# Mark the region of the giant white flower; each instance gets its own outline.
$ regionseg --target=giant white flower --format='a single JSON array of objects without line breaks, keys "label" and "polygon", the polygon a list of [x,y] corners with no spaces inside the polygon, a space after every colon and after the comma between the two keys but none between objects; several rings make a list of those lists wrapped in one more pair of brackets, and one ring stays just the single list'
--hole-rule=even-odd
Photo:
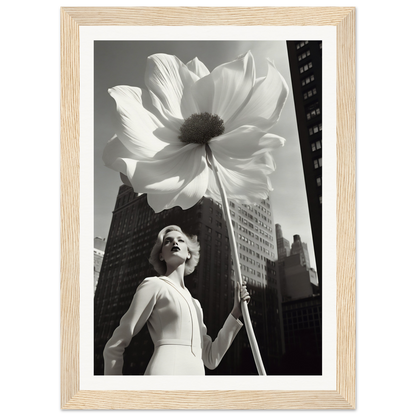
[{"label": "giant white flower", "polygon": [[217,67],[210,73],[206,66],[196,58],[184,65],[176,56],[157,54],[148,57],[144,81],[149,91],[129,86],[116,86],[108,91],[116,102],[117,114],[116,135],[109,141],[104,151],[103,158],[106,166],[121,173],[124,182],[132,186],[137,193],[146,193],[149,205],[157,212],[177,206],[187,209],[196,204],[204,194],[220,199],[219,190],[206,156],[206,145],[210,148],[216,160],[220,177],[229,199],[246,204],[257,202],[267,197],[271,189],[269,175],[276,167],[271,152],[284,144],[285,139],[268,132],[276,124],[288,94],[287,84],[272,62],[268,61],[268,71],[266,77],[256,78],[255,65],[250,51],[234,60]]}]

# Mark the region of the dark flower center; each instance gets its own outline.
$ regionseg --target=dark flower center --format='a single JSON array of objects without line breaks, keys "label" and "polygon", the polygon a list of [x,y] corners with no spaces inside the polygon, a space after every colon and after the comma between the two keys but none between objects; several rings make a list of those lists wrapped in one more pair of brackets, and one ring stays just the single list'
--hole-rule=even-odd
[{"label": "dark flower center", "polygon": [[225,128],[223,120],[218,115],[205,112],[201,114],[193,114],[188,118],[184,122],[180,129],[180,134],[179,138],[182,142],[187,143],[207,144],[209,140],[222,134],[223,134]]}]

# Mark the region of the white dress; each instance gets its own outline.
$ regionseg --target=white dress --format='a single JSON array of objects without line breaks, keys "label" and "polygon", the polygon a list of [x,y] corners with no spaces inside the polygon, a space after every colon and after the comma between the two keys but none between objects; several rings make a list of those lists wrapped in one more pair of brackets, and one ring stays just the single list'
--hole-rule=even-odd
[{"label": "white dress", "polygon": [[138,287],[128,311],[120,320],[120,324],[116,329],[104,349],[104,375],[122,375],[123,353],[133,337],[138,333],[146,322],[154,345],[154,352],[145,372],[145,375],[205,375],[204,365],[212,370],[217,367],[242,326],[240,321],[229,315],[214,342],[207,334],[207,329],[203,322],[203,313],[199,302],[193,298],[188,290],[177,285],[165,277],[153,277],[145,279]]}]

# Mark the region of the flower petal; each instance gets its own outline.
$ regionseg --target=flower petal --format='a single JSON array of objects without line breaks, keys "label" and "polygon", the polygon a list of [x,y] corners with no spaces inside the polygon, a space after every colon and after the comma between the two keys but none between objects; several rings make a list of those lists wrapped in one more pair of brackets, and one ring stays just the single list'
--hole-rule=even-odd
[{"label": "flower petal", "polygon": [[212,76],[210,75],[202,78],[194,84],[191,88],[191,92],[195,103],[197,107],[197,113],[202,113],[206,112],[211,114],[215,114],[213,110],[213,102],[214,98],[215,84]]},{"label": "flower petal", "polygon": [[255,69],[254,60],[251,51],[235,60],[216,67],[210,74],[196,82],[192,88],[192,94],[200,112],[207,112],[212,114],[216,114],[226,122],[239,108],[244,103],[253,87],[255,80]]},{"label": "flower petal", "polygon": [[104,162],[105,166],[117,171],[120,171],[114,168],[117,162],[117,159],[122,158],[133,158],[135,157],[134,153],[130,152],[119,139],[115,134],[108,142],[105,147],[103,153],[102,158]]},{"label": "flower petal", "polygon": [[247,159],[234,159],[235,164],[238,169],[246,170],[261,170],[265,175],[269,175],[276,170],[276,166],[275,159],[268,153],[262,153]]},{"label": "flower petal", "polygon": [[[118,115],[116,119],[115,129],[119,140],[133,153],[142,157],[152,157],[169,143],[168,137],[174,142],[176,137],[175,134],[162,134],[163,131],[167,129],[159,120],[156,116],[146,109],[143,104],[146,99],[149,99],[148,95],[139,88],[126,86],[119,86],[109,89],[109,93],[115,101]],[[159,132],[158,136],[164,138],[161,140],[153,134]]]},{"label": "flower petal", "polygon": [[210,140],[209,145],[214,153],[234,158],[247,159],[258,153],[269,152],[274,150],[284,145],[285,139],[273,134],[265,134],[265,132],[254,126],[242,126],[234,130],[225,134],[216,137]]},{"label": "flower petal", "polygon": [[260,128],[268,130],[277,122],[288,95],[288,87],[286,82],[272,62],[268,61],[268,72],[266,77],[257,80],[249,99],[245,105],[236,113],[234,118],[229,120],[225,125],[226,131],[232,130],[242,125],[255,125]]},{"label": "flower petal", "polygon": [[165,118],[172,120],[172,118],[183,119],[196,112],[195,104],[189,88],[200,78],[192,72],[175,56],[164,54],[156,54],[148,57],[145,75],[145,82],[151,95],[153,104]]},{"label": "flower petal", "polygon": [[[228,158],[224,158],[217,156],[216,158],[219,174],[228,198],[238,203],[247,204],[259,203],[262,200],[266,199],[272,189],[268,175],[270,172],[270,168],[260,164],[256,165],[251,165],[249,170],[246,166],[240,166],[239,161]],[[220,194],[219,189],[212,171],[210,172],[209,184],[207,190],[207,195],[211,196],[216,199],[220,200]]]},{"label": "flower petal", "polygon": [[185,210],[192,207],[205,195],[208,184],[208,168],[206,167],[198,176],[194,178],[182,189],[178,192],[167,192],[155,194],[148,193],[148,204],[156,213],[168,209],[178,206]]},{"label": "flower petal", "polygon": [[130,152],[126,146],[121,142],[117,136],[113,136],[109,141],[106,146],[103,153],[103,159],[105,166],[119,172],[122,180],[126,185],[133,187],[129,179],[134,174],[136,166],[138,162],[137,157],[134,153]]},{"label": "flower petal", "polygon": [[[127,158],[119,159],[113,164],[125,174],[137,193],[147,193],[149,205],[157,212],[179,205],[184,209],[191,208],[204,194],[208,185],[208,171],[204,146],[192,144],[184,146],[169,146],[160,152],[151,160],[140,161]],[[120,166],[123,162],[124,166]]]},{"label": "flower petal", "polygon": [[204,64],[196,57],[193,60],[189,61],[186,65],[190,71],[197,75],[199,79],[200,78],[204,77],[209,74],[210,72]]}]

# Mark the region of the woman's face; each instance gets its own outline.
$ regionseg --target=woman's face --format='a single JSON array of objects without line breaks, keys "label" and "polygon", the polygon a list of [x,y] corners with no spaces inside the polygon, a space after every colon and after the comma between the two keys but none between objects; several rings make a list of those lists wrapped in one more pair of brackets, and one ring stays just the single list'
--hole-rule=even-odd
[{"label": "woman's face", "polygon": [[168,264],[172,262],[177,263],[185,262],[189,255],[188,247],[186,242],[186,238],[178,231],[170,231],[165,234],[162,245],[161,258]]}]

